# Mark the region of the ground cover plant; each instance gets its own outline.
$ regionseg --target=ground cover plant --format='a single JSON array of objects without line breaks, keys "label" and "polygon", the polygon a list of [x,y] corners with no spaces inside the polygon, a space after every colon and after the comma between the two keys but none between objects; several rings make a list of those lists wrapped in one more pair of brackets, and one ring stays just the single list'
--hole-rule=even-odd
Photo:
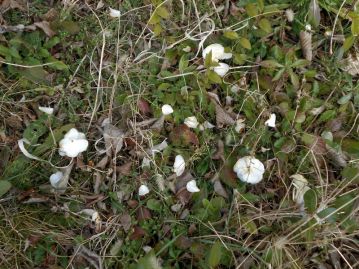
[{"label": "ground cover plant", "polygon": [[352,0],[252,0],[105,0],[97,1],[61,0],[1,0],[0,5],[0,116],[0,268],[267,268],[359,268],[358,206],[359,160],[359,36],[359,2]]}]

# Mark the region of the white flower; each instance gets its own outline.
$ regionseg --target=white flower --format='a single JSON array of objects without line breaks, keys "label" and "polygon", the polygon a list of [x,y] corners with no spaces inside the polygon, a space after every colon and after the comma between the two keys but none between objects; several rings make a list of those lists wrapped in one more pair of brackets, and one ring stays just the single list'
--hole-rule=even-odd
[{"label": "white flower", "polygon": [[100,218],[99,214],[96,210],[90,209],[84,209],[80,211],[79,210],[78,214],[84,214],[90,217],[92,221],[96,222],[100,221]]},{"label": "white flower", "polygon": [[311,30],[311,26],[312,25],[309,24],[305,25],[305,27],[306,31],[310,32]]},{"label": "white flower", "polygon": [[121,11],[119,10],[114,9],[110,8],[109,7],[110,12],[109,15],[114,18],[119,18],[121,15]]},{"label": "white flower", "polygon": [[150,192],[149,188],[145,185],[141,185],[138,190],[138,195],[140,196],[144,196]]},{"label": "white flower", "polygon": [[54,188],[58,188],[59,184],[64,176],[63,172],[59,171],[58,171],[54,173],[50,176],[50,183]]},{"label": "white flower", "polygon": [[272,113],[269,118],[265,123],[265,125],[270,127],[275,128],[276,116],[274,113]]},{"label": "white flower", "polygon": [[189,181],[186,185],[186,188],[188,192],[194,193],[196,192],[200,192],[200,189],[198,188],[195,180],[193,180]]},{"label": "white flower", "polygon": [[171,106],[167,104],[166,104],[162,106],[162,113],[163,115],[167,115],[172,114],[174,110],[173,110],[172,106]]},{"label": "white flower", "polygon": [[246,120],[242,119],[238,119],[236,122],[236,125],[235,130],[238,134],[239,133],[245,128],[246,124],[243,122]]},{"label": "white flower", "polygon": [[87,141],[84,133],[79,132],[74,128],[72,128],[66,133],[64,137],[59,143],[60,148],[58,153],[62,156],[67,156],[72,158],[76,157],[82,152],[86,151],[88,147],[88,141]]},{"label": "white flower", "polygon": [[292,9],[287,9],[285,12],[285,14],[287,18],[288,22],[292,22],[294,19],[294,13]]},{"label": "white flower", "polygon": [[221,77],[224,77],[229,70],[230,68],[228,64],[224,63],[219,63],[219,66],[217,66],[213,67],[213,71]]},{"label": "white flower", "polygon": [[177,155],[175,158],[175,163],[174,161],[173,169],[177,176],[181,176],[185,170],[185,162],[184,158],[180,155]]},{"label": "white flower", "polygon": [[252,184],[255,184],[261,181],[263,177],[265,170],[263,163],[257,159],[251,156],[245,156],[247,157],[240,158],[236,163],[233,168],[234,172],[236,172],[239,179],[244,182]]},{"label": "white flower", "polygon": [[306,185],[308,185],[308,181],[301,175],[300,174],[296,174],[291,176],[291,178],[293,178],[293,180],[292,182],[295,189],[294,188],[293,195],[293,201],[295,201],[297,205],[301,206],[302,205],[304,204],[304,195],[310,188]]},{"label": "white flower", "polygon": [[48,107],[43,107],[39,106],[39,108],[38,106],[39,110],[47,114],[52,115],[54,111],[54,108]]},{"label": "white flower", "polygon": [[202,55],[204,59],[205,59],[208,53],[212,52],[212,61],[216,61],[217,62],[220,60],[228,59],[232,58],[232,53],[225,53],[224,48],[221,44],[211,44],[204,49]]},{"label": "white flower", "polygon": [[230,89],[232,93],[238,93],[240,89],[241,88],[237,85],[236,84],[232,85]]},{"label": "white flower", "polygon": [[184,120],[184,124],[188,126],[190,128],[198,128],[196,127],[200,124],[199,123],[196,117],[194,116],[190,116],[192,117],[188,117]]}]

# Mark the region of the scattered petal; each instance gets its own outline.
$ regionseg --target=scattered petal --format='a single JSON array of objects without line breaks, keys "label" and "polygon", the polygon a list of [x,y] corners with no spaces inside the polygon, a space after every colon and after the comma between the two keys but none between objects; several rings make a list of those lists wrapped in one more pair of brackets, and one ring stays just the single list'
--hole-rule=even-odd
[{"label": "scattered petal", "polygon": [[294,13],[292,9],[287,9],[285,12],[286,17],[288,21],[289,22],[293,22],[294,18]]},{"label": "scattered petal", "polygon": [[194,116],[190,116],[192,117],[187,117],[184,122],[184,124],[188,126],[190,128],[198,128],[196,127],[200,124],[199,123],[196,117]]},{"label": "scattered petal", "polygon": [[238,119],[236,122],[236,125],[235,130],[238,134],[239,133],[243,130],[245,129],[246,124],[243,122],[246,120],[242,119]]},{"label": "scattered petal", "polygon": [[146,168],[150,168],[151,160],[149,158],[145,157],[144,157],[142,161],[141,167],[142,169]]},{"label": "scattered petal", "polygon": [[213,67],[213,71],[221,77],[224,77],[226,75],[230,68],[228,64],[224,63],[219,63],[219,66],[217,66]]},{"label": "scattered petal", "polygon": [[185,162],[184,158],[180,155],[177,155],[175,158],[175,163],[174,161],[173,169],[177,176],[181,176],[185,170]]},{"label": "scattered petal", "polygon": [[196,192],[200,192],[200,189],[198,188],[195,180],[193,180],[189,181],[186,185],[186,188],[188,192],[194,193]]},{"label": "scattered petal", "polygon": [[48,107],[43,107],[39,106],[39,108],[38,106],[39,110],[47,114],[52,115],[54,111],[54,108]]},{"label": "scattered petal", "polygon": [[233,171],[238,174],[237,175],[237,176],[241,181],[252,184],[256,184],[260,182],[263,178],[263,173],[264,175],[265,169],[263,163],[257,159],[251,156],[245,156],[247,157],[240,158],[236,163],[234,166]]},{"label": "scattered petal", "polygon": [[162,106],[162,113],[163,115],[167,115],[172,114],[174,110],[173,110],[172,106],[171,106],[167,104],[166,104]]},{"label": "scattered petal", "polygon": [[119,10],[114,9],[110,8],[109,7],[110,13],[109,12],[110,17],[117,18],[119,18],[121,15],[121,11]]},{"label": "scattered petal", "polygon": [[204,59],[205,59],[208,53],[212,52],[212,61],[216,61],[221,60],[228,59],[232,58],[232,53],[225,53],[224,48],[221,44],[211,44],[204,49],[202,55]]},{"label": "scattered petal", "polygon": [[145,185],[141,185],[138,190],[138,194],[139,196],[143,196],[147,195],[150,191],[148,187]]},{"label": "scattered petal", "polygon": [[273,113],[272,113],[269,118],[265,123],[265,125],[273,128],[277,127],[275,125],[276,119],[276,115]]},{"label": "scattered petal", "polygon": [[63,177],[64,176],[63,172],[59,171],[58,171],[54,173],[50,176],[50,183],[54,188],[58,188],[57,187],[59,183]]}]

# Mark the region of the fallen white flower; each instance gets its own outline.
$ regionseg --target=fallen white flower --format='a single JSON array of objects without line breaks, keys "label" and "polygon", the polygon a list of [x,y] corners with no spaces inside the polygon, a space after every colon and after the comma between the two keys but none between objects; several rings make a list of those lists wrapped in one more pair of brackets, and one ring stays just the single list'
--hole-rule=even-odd
[{"label": "fallen white flower", "polygon": [[84,214],[92,218],[90,219],[94,222],[100,221],[99,213],[95,210],[91,209],[84,209],[80,211],[79,210],[78,214]]},{"label": "fallen white flower", "polygon": [[163,115],[167,115],[172,114],[174,110],[173,110],[172,106],[171,106],[167,104],[166,104],[162,106],[162,113]]},{"label": "fallen white flower", "polygon": [[255,184],[259,182],[263,179],[263,175],[265,171],[265,169],[263,163],[257,159],[251,156],[245,156],[247,157],[240,158],[236,163],[234,166],[233,171],[236,172],[239,179],[244,182],[252,184]]},{"label": "fallen white flower", "polygon": [[192,193],[199,192],[200,192],[200,189],[198,188],[195,180],[190,180],[192,181],[187,182],[186,187],[187,191]]},{"label": "fallen white flower", "polygon": [[143,196],[147,195],[150,191],[148,187],[145,185],[141,185],[138,190],[138,194],[139,196]]},{"label": "fallen white flower", "polygon": [[64,175],[63,172],[59,171],[58,171],[54,173],[50,176],[50,183],[54,188],[58,188],[58,186]]},{"label": "fallen white flower", "polygon": [[43,107],[39,106],[39,108],[38,106],[39,110],[49,115],[52,115],[54,111],[54,108],[48,107]]},{"label": "fallen white flower", "polygon": [[173,170],[176,174],[177,176],[181,176],[185,170],[185,162],[184,158],[180,155],[178,155],[175,157],[175,161],[173,166]]},{"label": "fallen white flower", "polygon": [[230,89],[232,93],[238,93],[240,89],[241,88],[237,85],[236,84],[232,85]]},{"label": "fallen white flower", "polygon": [[273,128],[277,127],[275,125],[276,119],[276,115],[273,113],[272,113],[269,118],[265,123],[265,125]]},{"label": "fallen white flower", "polygon": [[228,59],[232,58],[232,53],[225,53],[224,47],[220,44],[211,44],[204,49],[202,55],[205,60],[206,56],[211,52],[212,52],[212,61],[216,61],[217,62],[220,60]]},{"label": "fallen white flower", "polygon": [[228,64],[224,63],[219,63],[219,66],[217,66],[213,67],[213,71],[221,77],[224,77],[226,75],[230,68]]},{"label": "fallen white flower", "polygon": [[288,22],[292,22],[294,19],[294,13],[292,9],[287,9],[285,12],[285,14],[287,18]]},{"label": "fallen white flower", "polygon": [[192,117],[188,117],[184,120],[184,124],[188,126],[190,128],[198,128],[196,127],[200,124],[199,123],[196,117],[194,116],[190,116]]},{"label": "fallen white flower", "polygon": [[154,154],[154,153],[163,151],[164,149],[168,147],[168,142],[167,144],[166,140],[165,140],[159,144],[155,145],[151,148],[151,153]]},{"label": "fallen white flower", "polygon": [[58,153],[62,156],[67,156],[72,158],[76,157],[82,152],[86,151],[88,147],[88,141],[87,141],[84,133],[79,132],[74,128],[72,128],[66,133],[64,137],[59,143],[60,148]]},{"label": "fallen white flower", "polygon": [[119,10],[114,9],[110,8],[109,7],[110,13],[109,12],[110,17],[117,18],[119,18],[121,15],[121,11]]}]

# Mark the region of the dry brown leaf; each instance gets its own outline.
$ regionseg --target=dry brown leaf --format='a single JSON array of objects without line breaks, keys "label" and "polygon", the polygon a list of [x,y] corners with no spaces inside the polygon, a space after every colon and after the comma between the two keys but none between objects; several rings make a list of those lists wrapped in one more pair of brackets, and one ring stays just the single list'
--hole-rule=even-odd
[{"label": "dry brown leaf", "polygon": [[197,136],[189,127],[184,124],[183,124],[174,128],[170,134],[170,142],[176,145],[199,145],[199,141]]},{"label": "dry brown leaf", "polygon": [[357,53],[357,55],[353,57],[354,56],[350,55],[340,63],[342,63],[342,69],[346,72],[353,76],[355,76],[359,75],[359,56]]},{"label": "dry brown leaf", "polygon": [[217,160],[222,160],[223,162],[225,161],[224,154],[224,142],[222,140],[218,140],[217,145],[217,150],[213,156],[212,155],[212,159]]},{"label": "dry brown leaf", "polygon": [[309,32],[305,31],[301,31],[300,34],[300,42],[302,50],[303,55],[306,60],[311,61],[312,61],[312,34]]},{"label": "dry brown leaf", "polygon": [[135,226],[134,230],[130,237],[130,240],[137,240],[146,236],[147,234],[145,230],[139,226]]},{"label": "dry brown leaf", "polygon": [[339,150],[339,151],[327,145],[326,146],[327,150],[327,154],[329,158],[332,162],[334,166],[339,167],[346,167],[347,165],[347,158],[341,150]]},{"label": "dry brown leaf", "polygon": [[131,222],[131,216],[127,213],[123,214],[120,218],[120,222],[125,232],[128,232],[130,228],[132,223]]},{"label": "dry brown leaf", "polygon": [[36,22],[33,24],[45,32],[46,35],[50,37],[54,36],[56,34],[50,27],[50,26],[49,22],[45,21],[40,21],[42,22]]},{"label": "dry brown leaf", "polygon": [[42,17],[43,20],[46,21],[51,22],[58,18],[59,14],[57,10],[54,8],[52,8],[46,12]]},{"label": "dry brown leaf", "polygon": [[143,207],[139,207],[136,212],[137,220],[137,221],[142,222],[140,221],[151,219],[152,216],[150,210],[145,207],[141,206]]},{"label": "dry brown leaf", "polygon": [[158,119],[151,125],[151,129],[158,130],[160,131],[163,127],[164,125],[165,116],[163,115]]},{"label": "dry brown leaf", "polygon": [[118,128],[109,123],[104,121],[103,128],[104,128],[103,133],[103,135],[105,143],[106,151],[107,156],[111,157],[115,157],[117,154],[121,149],[123,145],[124,132]]},{"label": "dry brown leaf", "polygon": [[132,162],[133,161],[130,161],[120,166],[117,166],[116,168],[116,172],[117,172],[121,175],[125,176],[129,176],[131,174]]},{"label": "dry brown leaf", "polygon": [[214,181],[214,189],[215,193],[216,193],[221,196],[227,199],[228,197],[227,191],[225,189],[222,184],[219,180],[220,179],[218,179]]},{"label": "dry brown leaf", "polygon": [[148,102],[145,99],[141,98],[140,98],[137,103],[138,108],[141,115],[147,116],[151,115],[152,111],[150,106]]},{"label": "dry brown leaf", "polygon": [[74,252],[74,256],[78,255],[83,258],[96,269],[101,269],[103,268],[102,264],[102,260],[100,256],[90,250],[84,246],[83,245],[79,245],[75,248]]},{"label": "dry brown leaf", "polygon": [[223,109],[220,105],[216,104],[215,103],[216,115],[216,124],[218,128],[222,128],[224,126],[228,125],[230,126],[235,124],[235,121],[230,114]]},{"label": "dry brown leaf", "polygon": [[20,9],[18,10],[24,11],[26,10],[24,1],[20,0],[3,0],[1,1],[0,2],[0,13],[3,13],[10,9]]}]

